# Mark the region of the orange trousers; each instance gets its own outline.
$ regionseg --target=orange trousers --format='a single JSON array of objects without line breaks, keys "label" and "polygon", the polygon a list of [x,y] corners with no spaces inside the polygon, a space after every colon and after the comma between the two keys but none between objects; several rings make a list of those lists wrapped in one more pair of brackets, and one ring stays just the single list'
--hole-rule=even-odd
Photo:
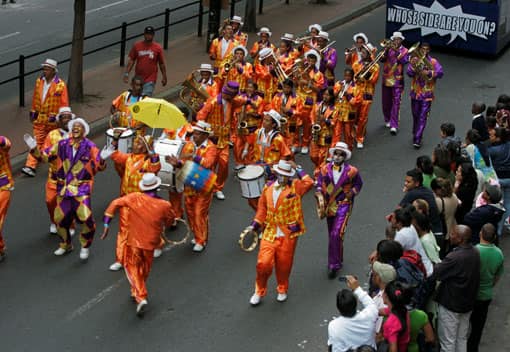
[{"label": "orange trousers", "polygon": [[201,193],[190,196],[185,196],[185,209],[190,229],[193,231],[195,240],[197,244],[204,245],[208,240],[209,209],[212,201],[212,193]]},{"label": "orange trousers", "polygon": [[255,289],[257,294],[261,296],[265,296],[267,291],[267,282],[272,272],[274,266],[276,275],[277,287],[277,293],[287,293],[289,282],[289,277],[291,272],[295,250],[297,243],[297,238],[290,238],[287,236],[277,238],[272,242],[262,239],[260,245],[256,268],[256,282]]},{"label": "orange trousers", "polygon": [[[46,124],[34,123],[33,126],[33,133],[37,144],[37,148],[40,150],[43,148],[46,137],[50,131],[57,128],[55,124],[50,125]],[[26,161],[25,166],[35,169],[37,168],[38,162],[36,158],[35,158],[29,153]]]},{"label": "orange trousers", "polygon": [[303,147],[308,147],[311,141],[311,125],[312,127],[311,118],[311,111],[308,113],[306,113],[301,116],[302,136],[302,140],[300,146]]},{"label": "orange trousers", "polygon": [[336,121],[335,126],[333,140],[332,144],[342,141],[348,145],[350,150],[352,150],[354,145],[353,126],[354,125],[353,121]]},{"label": "orange trousers", "polygon": [[125,258],[123,265],[124,265],[126,275],[131,287],[131,296],[135,298],[137,303],[138,303],[147,298],[148,292],[147,293],[146,283],[152,266],[154,250],[147,250],[126,245]]},{"label": "orange trousers", "polygon": [[260,197],[256,197],[258,198],[252,198],[248,199],[248,203],[251,208],[256,212],[258,208],[258,204]]},{"label": "orange trousers", "polygon": [[57,203],[57,188],[56,183],[55,183],[48,181],[46,183],[46,189],[45,187],[46,195],[45,200],[47,208],[51,223],[55,224],[54,215],[55,210]]},{"label": "orange trousers", "polygon": [[[253,159],[254,150],[254,146],[256,142],[256,137],[252,132],[252,134],[237,136],[234,140],[234,148],[233,153],[236,164],[250,164]],[[243,151],[247,147],[248,154],[244,158],[242,157]]]},{"label": "orange trousers", "polygon": [[175,214],[175,219],[181,218],[182,220],[184,212],[182,205],[183,194],[178,192],[173,191],[169,191],[169,201]]},{"label": "orange trousers", "polygon": [[11,191],[5,190],[0,190],[0,254],[4,252],[6,247],[4,242],[2,232],[3,234],[3,227],[7,212],[10,203],[11,195]]},{"label": "orange trousers", "polygon": [[368,120],[368,116],[372,101],[363,101],[360,106],[358,112],[358,117],[356,131],[356,141],[359,143],[364,143],[364,142]]},{"label": "orange trousers", "polygon": [[226,180],[228,176],[229,160],[229,147],[227,146],[223,148],[218,148],[218,152],[216,160],[217,172],[217,178],[215,186],[213,191],[215,192],[223,190]]},{"label": "orange trousers", "polygon": [[329,146],[320,146],[315,143],[311,142],[310,157],[315,167],[315,171],[316,170],[324,163],[325,163],[329,152]]},{"label": "orange trousers", "polygon": [[115,255],[115,261],[125,266],[125,257],[127,245],[127,232],[123,230],[129,227],[128,218],[128,209],[125,207],[121,207],[119,210],[119,231],[117,234],[116,248]]}]

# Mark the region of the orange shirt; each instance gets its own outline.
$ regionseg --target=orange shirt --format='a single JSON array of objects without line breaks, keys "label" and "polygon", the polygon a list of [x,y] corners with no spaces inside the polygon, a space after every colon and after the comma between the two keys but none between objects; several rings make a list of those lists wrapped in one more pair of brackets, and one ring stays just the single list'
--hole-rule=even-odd
[{"label": "orange shirt", "polygon": [[160,171],[161,167],[158,155],[135,154],[131,153],[129,154],[123,153],[117,150],[111,155],[111,159],[120,166],[123,167],[124,171],[121,182],[121,196],[124,195],[135,192],[139,192],[139,183],[142,179],[144,173],[152,173],[156,174]]},{"label": "orange shirt", "polygon": [[14,186],[14,180],[12,175],[12,171],[9,154],[9,151],[11,147],[11,143],[9,139],[3,136],[0,136],[0,191],[11,190]]}]

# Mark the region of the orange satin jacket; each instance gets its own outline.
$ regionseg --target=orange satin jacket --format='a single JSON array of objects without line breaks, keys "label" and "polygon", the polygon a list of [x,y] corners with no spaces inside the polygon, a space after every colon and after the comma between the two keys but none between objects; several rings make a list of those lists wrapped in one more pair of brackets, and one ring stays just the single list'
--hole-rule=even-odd
[{"label": "orange satin jacket", "polygon": [[[181,155],[186,156],[181,160],[179,160],[179,164],[183,164],[185,160],[192,160],[196,163],[205,168],[211,170],[213,170],[216,164],[216,160],[218,152],[217,148],[209,139],[205,143],[197,147],[193,141],[186,142],[181,152]],[[193,196],[199,193],[196,190],[188,186],[184,186],[184,196]],[[193,155],[193,157],[189,156]]]},{"label": "orange satin jacket", "polygon": [[36,82],[33,94],[32,103],[30,114],[33,123],[50,124],[56,125],[56,116],[60,108],[65,106],[69,106],[69,101],[66,83],[56,75],[53,79],[43,102],[42,100],[45,77],[39,77]]},{"label": "orange satin jacket", "polygon": [[[362,98],[362,93],[354,81],[351,81],[351,83],[345,92],[341,100],[339,102],[339,98],[336,99],[337,121],[342,122],[351,122],[355,119],[356,115],[357,108]],[[338,95],[343,89],[345,84],[344,80],[335,82],[334,91],[335,95]]]},{"label": "orange satin jacket", "polygon": [[252,79],[254,75],[254,70],[252,64],[247,62],[244,62],[240,71],[235,65],[231,67],[227,74],[224,67],[222,68],[220,73],[217,78],[219,81],[219,85],[223,86],[223,83],[227,81],[234,81],[239,83],[239,87],[240,91],[244,91],[246,87],[247,80]]},{"label": "orange satin jacket", "polygon": [[263,98],[266,104],[270,104],[274,93],[277,91],[278,83],[277,79],[270,71],[269,67],[260,63],[260,60],[257,60],[255,67],[255,81],[258,86],[258,91],[263,94]]},{"label": "orange satin jacket", "polygon": [[9,151],[11,147],[11,143],[9,139],[3,136],[0,136],[0,191],[11,190],[14,186],[14,182],[9,154]]},{"label": "orange satin jacket", "polygon": [[[217,69],[222,67],[226,59],[230,57],[233,53],[232,51],[234,47],[238,45],[238,42],[233,39],[229,41],[229,43],[226,52],[225,50],[225,55],[222,55],[222,46],[221,44],[222,40],[222,36],[214,39],[211,43],[209,50],[209,55],[212,61],[214,59],[213,67]],[[212,58],[215,57],[215,59]]]},{"label": "orange satin jacket", "polygon": [[287,159],[291,157],[291,152],[282,135],[277,131],[273,130],[264,139],[264,128],[260,128],[255,132],[256,138],[256,143],[254,147],[253,159],[253,163],[261,163],[269,165],[273,165],[282,159]]},{"label": "orange satin jacket", "polygon": [[117,164],[124,169],[124,172],[121,181],[121,196],[131,193],[140,191],[139,187],[139,183],[142,179],[144,173],[152,173],[156,174],[160,171],[161,167],[158,155],[155,154],[151,156],[144,154],[123,153],[117,150],[111,155],[111,159]]},{"label": "orange satin jacket", "polygon": [[[271,104],[271,108],[279,112],[281,116],[289,119],[287,124],[293,126],[297,124],[298,118],[302,112],[303,105],[303,101],[299,99],[294,93],[290,94],[287,98],[286,104],[284,106],[284,96],[283,91],[275,94],[272,100]],[[283,112],[282,107],[284,107],[291,110],[286,113]]]},{"label": "orange satin jacket", "polygon": [[[375,85],[379,79],[380,68],[379,64],[375,64],[364,77],[369,78],[364,80],[357,80],[356,83],[362,95],[362,101],[372,101],[375,90]],[[355,75],[362,70],[365,65],[361,62],[357,62],[352,65],[352,69],[354,70]]]},{"label": "orange satin jacket", "polygon": [[[322,147],[330,146],[333,133],[333,128],[336,117],[337,111],[334,105],[326,106],[322,102],[316,104],[315,108],[312,110],[311,119],[312,124],[318,123],[322,129],[319,132],[319,138],[316,144]],[[320,116],[322,121],[318,121]]]},{"label": "orange satin jacket", "polygon": [[[112,101],[112,106],[114,106],[116,110],[120,112],[120,116],[119,123],[120,127],[135,127],[139,124],[137,120],[131,118],[131,111],[128,109],[131,104],[131,91],[128,90],[124,92]],[[145,96],[140,96],[136,98],[136,101],[142,100]]]}]

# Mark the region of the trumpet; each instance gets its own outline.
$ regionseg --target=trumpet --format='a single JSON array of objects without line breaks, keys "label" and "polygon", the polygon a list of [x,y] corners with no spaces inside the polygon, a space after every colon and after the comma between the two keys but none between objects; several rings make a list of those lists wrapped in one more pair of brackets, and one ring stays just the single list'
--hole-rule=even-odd
[{"label": "trumpet", "polygon": [[238,135],[242,135],[247,134],[248,122],[247,124],[246,117],[246,105],[247,104],[243,105],[239,116],[239,120],[237,128]]},{"label": "trumpet", "polygon": [[[254,250],[257,246],[259,239],[259,237],[257,233],[253,228],[252,226],[247,226],[241,233],[238,242],[241,249],[246,252],[250,252]],[[247,236],[251,236],[252,240],[251,244],[248,246],[245,245],[245,239]]]},{"label": "trumpet", "polygon": [[294,39],[293,43],[297,45],[303,44],[304,43],[309,40],[313,38],[313,36],[302,36],[304,37],[299,37],[295,39]]},{"label": "trumpet", "polygon": [[223,67],[225,72],[228,73],[231,69],[239,60],[236,58],[231,58],[226,62],[225,63]]},{"label": "trumpet", "polygon": [[351,54],[355,52],[357,49],[356,45],[354,45],[350,48],[345,48],[345,55]]},{"label": "trumpet", "polygon": [[328,43],[325,47],[319,50],[319,54],[322,56],[327,49],[336,43],[336,41],[331,41],[333,42]]}]

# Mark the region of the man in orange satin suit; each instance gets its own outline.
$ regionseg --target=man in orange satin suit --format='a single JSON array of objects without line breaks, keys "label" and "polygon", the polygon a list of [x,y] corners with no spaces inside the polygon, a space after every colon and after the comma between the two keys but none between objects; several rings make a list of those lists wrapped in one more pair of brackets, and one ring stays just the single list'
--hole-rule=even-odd
[{"label": "man in orange satin suit", "polygon": [[11,193],[14,188],[14,179],[12,173],[11,163],[10,162],[9,151],[11,147],[11,143],[9,139],[0,135],[0,263],[5,258],[5,245],[2,234],[2,230],[10,202]]}]

